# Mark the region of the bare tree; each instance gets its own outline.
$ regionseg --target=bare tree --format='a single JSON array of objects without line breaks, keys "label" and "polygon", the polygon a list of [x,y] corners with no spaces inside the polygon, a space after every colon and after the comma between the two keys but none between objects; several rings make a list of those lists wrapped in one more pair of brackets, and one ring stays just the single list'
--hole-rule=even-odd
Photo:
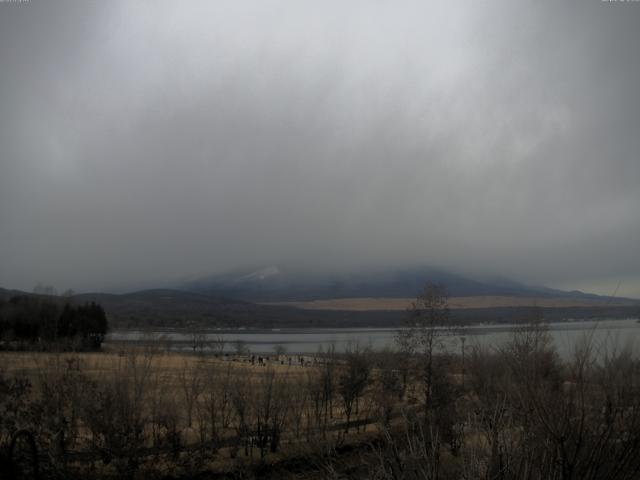
[{"label": "bare tree", "polygon": [[277,378],[274,370],[270,366],[265,373],[261,374],[256,386],[256,390],[250,400],[253,404],[252,410],[255,414],[255,423],[253,433],[258,445],[261,458],[264,458],[268,445],[273,453],[277,451],[284,422],[287,409],[288,400],[284,394],[287,378]]},{"label": "bare tree", "polygon": [[276,355],[278,359],[285,354],[287,350],[285,345],[281,344],[276,344],[273,349],[275,354]]},{"label": "bare tree", "polygon": [[249,350],[244,341],[238,339],[238,340],[234,341],[234,347],[236,355],[240,356],[245,355],[249,352]]},{"label": "bare tree", "polygon": [[190,367],[187,361],[185,361],[179,373],[179,380],[185,403],[185,407],[187,415],[187,426],[192,427],[193,413],[194,407],[197,403],[203,389],[201,369],[199,365],[196,368]]},{"label": "bare tree", "polygon": [[396,340],[401,350],[410,355],[415,355],[420,363],[421,379],[423,386],[425,414],[429,414],[433,398],[434,370],[434,355],[443,348],[443,336],[448,333],[447,328],[449,324],[448,293],[445,286],[440,284],[427,284],[422,294],[417,297],[408,310],[404,326],[398,333]]},{"label": "bare tree", "polygon": [[203,353],[207,345],[207,337],[205,333],[198,330],[194,328],[190,334],[190,342],[193,353]]},{"label": "bare tree", "polygon": [[303,377],[297,376],[291,376],[289,382],[288,390],[289,400],[290,418],[293,425],[293,429],[296,439],[300,439],[302,423],[305,415],[309,421],[312,417],[308,410],[310,393]]},{"label": "bare tree", "polygon": [[99,381],[93,381],[86,389],[86,399],[83,403],[83,423],[91,435],[91,444],[95,450],[101,453],[106,464],[113,460],[121,478],[133,478],[139,467],[141,451],[146,442],[145,427],[149,421],[149,411],[146,406],[151,378],[152,356],[130,354],[123,357],[118,357],[107,376],[101,377]]},{"label": "bare tree", "polygon": [[214,451],[224,435],[224,431],[228,428],[231,420],[232,409],[231,398],[231,389],[234,372],[233,366],[229,363],[222,368],[216,365],[208,366],[203,372],[202,401],[197,404],[202,441],[209,440],[213,443]]},{"label": "bare tree", "polygon": [[382,420],[382,426],[387,429],[390,425],[393,411],[403,395],[404,391],[402,376],[401,364],[399,361],[401,357],[392,351],[386,350],[375,354],[379,361],[377,363],[377,371],[376,386],[374,394],[376,404],[379,410],[379,416]]},{"label": "bare tree", "polygon": [[212,344],[213,351],[216,356],[220,356],[224,354],[225,347],[227,342],[226,341],[225,337],[221,334],[217,334],[212,340],[211,344]]},{"label": "bare tree", "polygon": [[345,434],[349,431],[352,414],[355,406],[356,414],[358,411],[359,400],[368,385],[370,380],[371,368],[366,352],[360,351],[357,347],[353,350],[346,352],[346,364],[343,368],[339,380],[339,391],[342,398],[344,411],[346,419]]}]

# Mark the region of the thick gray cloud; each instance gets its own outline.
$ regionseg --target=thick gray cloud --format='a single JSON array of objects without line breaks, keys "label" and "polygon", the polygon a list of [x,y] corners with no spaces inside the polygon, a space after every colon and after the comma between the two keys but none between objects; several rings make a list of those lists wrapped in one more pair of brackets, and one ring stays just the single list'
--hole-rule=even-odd
[{"label": "thick gray cloud", "polygon": [[542,284],[584,288],[606,293],[622,279],[622,294],[640,296],[640,59],[640,2],[515,2],[506,0],[482,2],[197,2],[54,2],[0,3],[0,286],[30,289],[38,281],[79,290],[147,284],[249,264],[286,262],[326,269],[406,263],[435,264],[463,271],[502,275]]}]

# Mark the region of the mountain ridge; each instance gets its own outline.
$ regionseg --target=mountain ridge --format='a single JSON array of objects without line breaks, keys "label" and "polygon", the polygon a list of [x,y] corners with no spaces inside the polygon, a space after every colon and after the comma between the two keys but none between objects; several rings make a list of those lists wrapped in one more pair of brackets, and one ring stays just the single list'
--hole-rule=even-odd
[{"label": "mountain ridge", "polygon": [[256,269],[234,270],[220,274],[206,276],[180,284],[179,289],[202,293],[214,293],[254,302],[284,302],[307,301],[349,298],[398,298],[417,297],[426,283],[440,283],[446,286],[450,295],[455,297],[470,296],[512,296],[554,298],[576,298],[608,301],[615,298],[577,291],[570,292],[541,286],[533,286],[503,278],[495,278],[477,279],[434,267],[422,267],[379,269],[371,269],[348,273],[312,273],[303,270],[289,269],[276,266],[269,266]]}]

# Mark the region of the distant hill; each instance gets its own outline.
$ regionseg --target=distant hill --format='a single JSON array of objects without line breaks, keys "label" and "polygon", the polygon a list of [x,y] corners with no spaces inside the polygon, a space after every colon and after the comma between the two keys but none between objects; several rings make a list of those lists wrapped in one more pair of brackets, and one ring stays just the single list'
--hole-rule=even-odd
[{"label": "distant hill", "polygon": [[195,324],[221,325],[236,324],[252,317],[270,317],[264,313],[285,308],[265,307],[239,300],[235,300],[221,295],[213,295],[167,289],[152,289],[123,294],[90,293],[75,295],[72,301],[77,302],[95,301],[105,308],[113,325],[125,327],[147,326],[164,327],[183,327]]},{"label": "distant hill", "polygon": [[215,294],[210,295],[169,289],[156,289],[118,295],[114,294],[92,293],[73,296],[72,301],[81,303],[93,301],[102,305],[107,313],[111,325],[116,328],[174,328],[191,327],[244,328],[329,327],[354,325],[385,324],[397,322],[401,316],[396,312],[337,312],[309,311],[288,306],[266,305],[252,303]]},{"label": "distant hill", "polygon": [[[93,301],[101,305],[106,312],[111,328],[224,328],[324,328],[347,327],[397,327],[405,315],[404,307],[390,309],[386,306],[372,308],[368,304],[354,309],[350,304],[352,300],[329,302],[329,308],[316,308],[305,305],[294,306],[290,305],[268,305],[235,299],[216,290],[209,294],[189,291],[165,289],[153,289],[124,294],[91,293],[75,295],[69,299],[77,305]],[[498,323],[511,323],[531,319],[532,309],[523,303],[522,298],[513,296],[510,302],[495,303],[488,295],[484,297],[453,297],[451,314],[452,320],[473,323],[483,322]],[[611,318],[640,317],[640,306],[637,302],[621,305],[618,299],[610,305],[602,301],[602,297],[597,297],[596,303],[580,301],[571,305],[565,301],[550,301],[543,305],[544,317],[548,320],[560,321],[566,319]],[[16,295],[35,295],[15,290],[5,290],[0,288],[0,300]],[[387,301],[379,297],[374,303]],[[401,302],[403,298],[397,297],[394,302]],[[342,302],[346,305],[336,309]]]},{"label": "distant hill", "polygon": [[[95,301],[105,308],[112,328],[173,328],[196,327],[219,328],[324,328],[347,327],[397,327],[406,314],[404,309],[378,310],[297,308],[291,305],[270,305],[254,303],[218,294],[206,294],[174,290],[146,290],[123,295],[101,294],[84,294],[73,296],[73,302]],[[513,297],[513,304],[502,304],[469,302],[470,297],[453,297],[451,315],[453,320],[472,323],[484,322],[493,323],[510,323],[524,321],[531,318],[533,311],[530,306],[522,304],[521,297]],[[616,318],[640,316],[640,306],[614,304],[606,306],[606,302],[600,302],[600,306],[586,302],[579,302],[569,306],[566,302],[550,302],[543,308],[545,319],[559,321],[570,318]],[[455,308],[455,304],[466,301],[464,308]]]},{"label": "distant hill", "polygon": [[228,296],[254,302],[293,302],[353,298],[415,298],[421,291],[427,282],[446,284],[450,296],[457,297],[487,296],[514,297],[565,298],[589,299],[607,301],[609,298],[575,291],[569,292],[543,287],[526,285],[506,279],[491,278],[479,280],[466,277],[439,269],[428,267],[368,270],[346,274],[318,274],[272,266],[265,268],[238,270],[219,275],[210,276],[187,282],[179,287],[185,290],[202,293]]}]

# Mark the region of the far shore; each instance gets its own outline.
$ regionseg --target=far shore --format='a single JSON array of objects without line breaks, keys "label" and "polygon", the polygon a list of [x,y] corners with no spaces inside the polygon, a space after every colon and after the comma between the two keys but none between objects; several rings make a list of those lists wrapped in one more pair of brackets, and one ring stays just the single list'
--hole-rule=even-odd
[{"label": "far shore", "polygon": [[[521,307],[563,308],[570,307],[615,307],[637,305],[640,301],[621,299],[610,300],[571,297],[565,298],[533,297],[493,296],[462,296],[458,297],[449,297],[449,309],[490,308]],[[409,309],[416,299],[412,298],[368,297],[354,297],[320,300],[263,303],[267,305],[289,306],[309,310],[371,311],[396,311]]]}]

